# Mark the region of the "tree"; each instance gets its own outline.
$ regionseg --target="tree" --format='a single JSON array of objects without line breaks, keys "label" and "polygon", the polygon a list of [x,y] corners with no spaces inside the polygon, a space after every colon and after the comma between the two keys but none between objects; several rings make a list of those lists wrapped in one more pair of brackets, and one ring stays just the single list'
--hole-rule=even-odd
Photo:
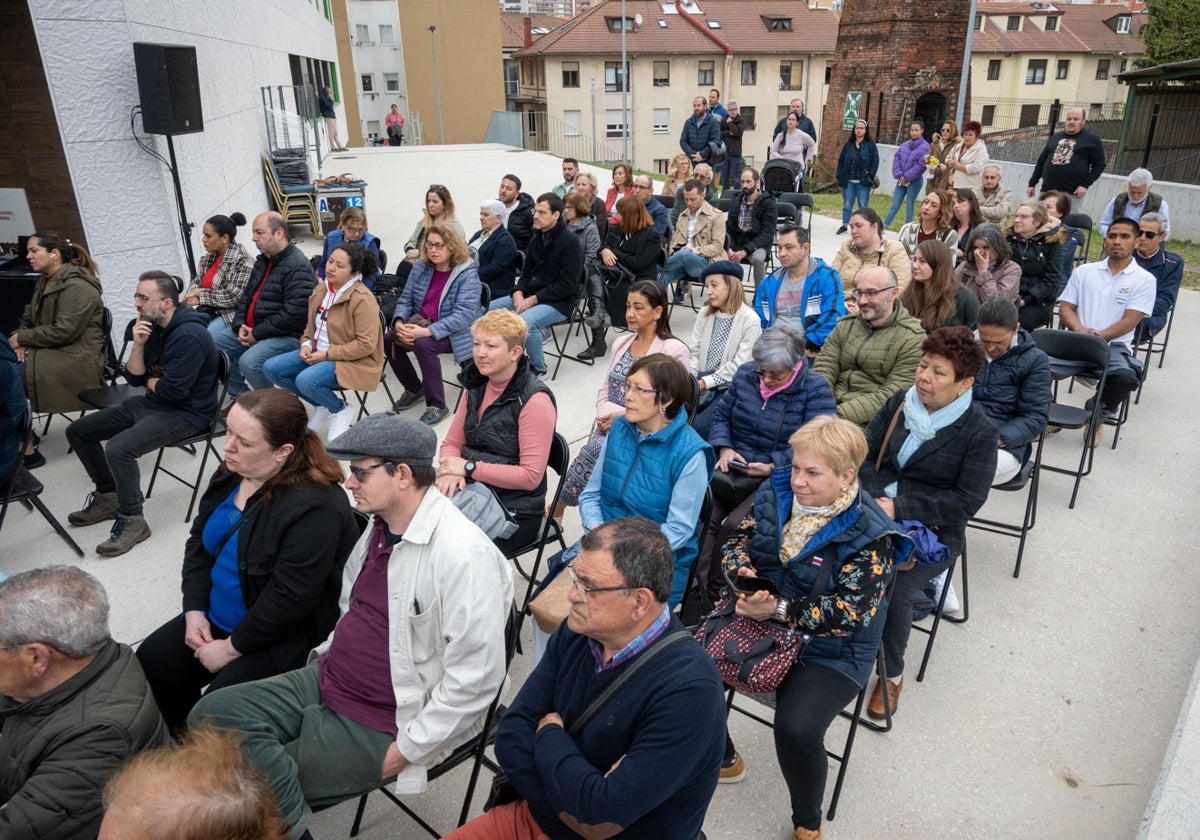
[{"label": "tree", "polygon": [[1147,0],[1148,21],[1141,29],[1139,34],[1145,44],[1146,52],[1145,58],[1138,62],[1138,66],[1150,66],[1197,58],[1200,54],[1200,0]]}]

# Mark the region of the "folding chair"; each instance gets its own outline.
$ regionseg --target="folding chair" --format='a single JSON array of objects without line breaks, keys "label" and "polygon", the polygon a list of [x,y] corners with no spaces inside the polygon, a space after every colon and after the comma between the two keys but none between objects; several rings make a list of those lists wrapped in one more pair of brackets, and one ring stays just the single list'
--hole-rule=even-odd
[{"label": "folding chair", "polygon": [[[218,401],[209,422],[202,430],[159,449],[145,497],[150,499],[158,473],[163,472],[191,489],[192,491],[184,522],[190,521],[201,484],[209,452],[220,462],[221,456],[213,445],[213,438],[226,435],[225,425],[220,416],[220,409],[226,400],[231,368],[230,359],[224,351],[218,351]],[[169,448],[191,449],[194,456],[194,448],[202,444],[201,460],[193,483],[162,465],[164,453]]]},{"label": "folding chair", "polygon": [[[587,312],[588,290],[585,274],[580,276],[579,291],[569,317],[548,327],[554,349],[545,355],[558,356],[550,379],[555,381],[562,362],[566,358],[589,367],[595,365],[595,359],[581,359],[574,355],[568,355],[566,349],[573,334],[578,335],[582,333]],[[565,328],[565,332],[561,338],[558,331],[560,327]]]},{"label": "folding chair", "polygon": [[1140,399],[1145,381],[1148,376],[1153,354],[1159,354],[1159,359],[1157,367],[1161,369],[1165,360],[1165,355],[1169,342],[1175,311],[1175,306],[1173,303],[1168,311],[1165,329],[1158,334],[1162,336],[1161,340],[1156,336],[1148,336],[1139,341],[1135,349],[1135,357],[1138,352],[1145,351],[1144,367],[1141,381],[1137,390],[1134,404],[1140,404]]},{"label": "folding chair", "polygon": [[[702,584],[697,583],[696,576],[697,561],[693,561],[678,610],[681,619],[689,629],[694,629],[702,616],[711,610],[713,606]],[[702,545],[707,537],[709,522],[713,505],[713,496],[710,488],[706,488],[700,512],[697,534],[697,546]],[[698,603],[694,608],[692,602],[698,599]]]},{"label": "folding chair", "polygon": [[320,237],[321,229],[317,203],[317,190],[312,184],[282,185],[277,168],[269,153],[264,151],[262,158],[264,175],[272,202],[283,217],[287,223],[307,224],[312,228],[314,235]]},{"label": "folding chair", "polygon": [[[489,310],[491,299],[491,289],[485,284],[481,284],[480,315],[484,314]],[[460,389],[459,390],[458,402],[462,399],[465,389],[457,374],[452,378],[443,378],[444,385]],[[517,252],[520,256],[518,262],[519,266],[523,264],[523,253]],[[391,396],[390,391],[388,391],[389,399]],[[454,408],[457,409],[457,400]]]},{"label": "folding chair", "polygon": [[[507,556],[516,566],[518,571],[528,582],[526,593],[518,619],[518,634],[520,629],[519,625],[523,620],[535,586],[547,544],[557,541],[563,551],[567,548],[563,526],[552,516],[545,516],[537,537],[532,541],[510,551]],[[552,514],[561,498],[565,475],[570,463],[570,453],[568,441],[561,433],[555,431],[548,460],[547,468],[554,471],[557,477],[553,494],[548,497],[548,511]],[[530,572],[526,575],[518,559],[532,551],[537,551]]]},{"label": "folding chair", "polygon": [[[112,339],[113,316],[109,308],[105,305],[102,309],[102,326],[104,341],[105,358],[104,369],[104,379],[113,382],[120,369],[120,357],[117,356]],[[42,432],[43,437],[48,433],[54,413],[47,413]],[[80,411],[79,417],[85,416],[87,409]],[[69,420],[71,419],[64,413],[60,413]],[[124,351],[123,345],[122,356]]]},{"label": "folding chair", "polygon": [[[355,422],[370,414],[366,404],[369,397],[379,386],[369,391],[353,391],[340,387],[331,389],[336,393],[340,394],[344,402],[349,403],[348,393],[352,393],[356,399],[359,407]],[[386,372],[388,367],[386,360],[381,369],[379,385],[382,385],[388,398],[389,408],[395,401],[386,380]],[[385,316],[381,310],[379,315],[381,334],[386,334],[388,329]]]},{"label": "folding chair", "polygon": [[[1036,345],[1054,359],[1085,364],[1100,371],[1096,387],[1096,395],[1102,393],[1107,379],[1109,360],[1109,346],[1102,338],[1088,334],[1045,328],[1040,328],[1031,334]],[[1074,508],[1082,478],[1091,473],[1094,451],[1090,444],[1094,431],[1102,422],[1100,399],[1094,399],[1092,409],[1076,407],[1057,402],[1058,381],[1066,377],[1061,376],[1055,379],[1048,424],[1065,429],[1086,429],[1078,467],[1071,469],[1042,463],[1039,469],[1076,476],[1068,509]]]},{"label": "folding chair", "polygon": [[121,374],[125,357],[132,340],[132,328],[138,319],[134,318],[127,323],[124,331],[122,344],[119,352],[112,352],[111,363],[106,366],[106,375],[109,385],[86,390],[76,396],[93,409],[102,409],[119,404],[129,397],[144,394],[144,389],[127,383],[117,384]]},{"label": "folding chair", "polygon": [[[967,550],[965,540],[962,554],[952,560],[946,571],[946,580],[934,609],[931,613],[933,620],[929,627],[913,621],[912,630],[925,634],[928,638],[926,643],[916,681],[922,683],[940,624],[943,619],[956,624],[965,624],[969,618],[969,607],[967,565]],[[962,616],[951,616],[944,613],[945,603],[953,581],[955,570],[961,565],[962,575],[961,601],[963,607]]]},{"label": "folding chair", "polygon": [[[814,199],[811,194],[794,192],[785,192],[780,195],[778,200],[793,205],[797,210],[796,224],[805,229],[811,240],[812,220],[814,209]],[[808,212],[806,224],[803,220],[805,207]]]},{"label": "folding chair", "polygon": [[1083,237],[1083,247],[1076,250],[1074,257],[1074,265],[1078,266],[1089,261],[1091,239],[1090,234],[1094,227],[1093,220],[1088,214],[1080,212],[1072,212],[1067,215],[1063,222],[1066,226],[1080,230]]},{"label": "folding chair", "polygon": [[27,399],[21,420],[18,452],[18,456],[12,473],[5,482],[3,500],[0,506],[0,529],[2,529],[10,503],[19,501],[29,509],[36,509],[80,558],[84,557],[84,552],[39,498],[45,486],[20,464],[21,455],[27,447],[33,436],[33,411]]},{"label": "folding chair", "polygon": [[665,194],[658,194],[654,196],[665,208],[669,210],[673,209],[675,201],[675,197],[673,194],[669,195]]},{"label": "folding chair", "polygon": [[[1017,474],[1009,481],[1000,485],[996,485],[991,489],[1009,492],[1015,492],[1025,489],[1027,493],[1023,518],[1020,523],[1011,523],[979,517],[974,517],[968,520],[968,527],[1019,539],[1019,545],[1013,573],[1014,579],[1019,577],[1024,550],[1028,534],[1035,527],[1036,521],[1042,452],[1046,435],[1044,430],[1036,442],[1033,457],[1025,462]],[[966,601],[964,600],[964,621],[966,613]]]},{"label": "folding chair", "polygon": [[[471,762],[471,772],[467,789],[461,808],[457,826],[466,824],[478,782],[481,766],[485,765],[494,772],[500,772],[499,766],[486,755],[487,748],[494,743],[497,725],[505,709],[499,704],[507,679],[501,685],[487,711],[481,732],[454,750],[449,757],[428,770],[427,777],[430,783],[466,762]],[[389,780],[376,789],[405,813],[432,837],[439,838],[443,835],[415,812],[388,788]],[[511,607],[505,630],[505,653],[506,673],[511,663],[519,633],[519,615],[514,603]],[[369,793],[365,793],[360,796],[350,836],[355,838],[359,832]]]}]

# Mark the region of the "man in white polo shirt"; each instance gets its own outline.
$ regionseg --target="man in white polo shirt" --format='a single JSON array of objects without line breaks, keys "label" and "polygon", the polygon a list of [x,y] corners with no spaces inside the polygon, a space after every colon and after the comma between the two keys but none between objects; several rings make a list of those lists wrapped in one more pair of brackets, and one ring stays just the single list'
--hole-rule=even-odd
[{"label": "man in white polo shirt", "polygon": [[[1134,331],[1141,320],[1152,313],[1156,294],[1155,278],[1133,260],[1133,249],[1140,231],[1138,223],[1128,218],[1117,218],[1111,224],[1105,239],[1107,259],[1080,266],[1073,272],[1060,299],[1060,320],[1067,329],[1099,336],[1109,343],[1110,359],[1105,386],[1100,396],[1104,419],[1114,418],[1125,398],[1138,386],[1142,366],[1132,354]],[[1079,368],[1051,357],[1051,367],[1056,376],[1083,372]],[[1097,426],[1092,445],[1099,445],[1102,427]]]}]

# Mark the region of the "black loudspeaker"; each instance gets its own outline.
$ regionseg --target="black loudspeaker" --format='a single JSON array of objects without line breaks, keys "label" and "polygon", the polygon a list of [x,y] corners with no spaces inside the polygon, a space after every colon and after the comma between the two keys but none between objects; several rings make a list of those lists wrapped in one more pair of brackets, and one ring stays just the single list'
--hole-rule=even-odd
[{"label": "black loudspeaker", "polygon": [[195,47],[189,46],[135,42],[133,46],[144,130],[149,134],[178,135],[203,131],[203,118]]}]

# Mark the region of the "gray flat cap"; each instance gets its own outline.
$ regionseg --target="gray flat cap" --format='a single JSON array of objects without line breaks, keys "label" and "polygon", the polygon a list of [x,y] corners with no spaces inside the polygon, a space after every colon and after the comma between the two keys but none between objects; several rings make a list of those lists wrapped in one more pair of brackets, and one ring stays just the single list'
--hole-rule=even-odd
[{"label": "gray flat cap", "polygon": [[345,461],[373,457],[396,463],[405,463],[411,466],[432,466],[437,448],[437,436],[431,427],[415,419],[391,413],[378,413],[363,418],[347,431],[328,443],[325,450],[333,457]]}]

